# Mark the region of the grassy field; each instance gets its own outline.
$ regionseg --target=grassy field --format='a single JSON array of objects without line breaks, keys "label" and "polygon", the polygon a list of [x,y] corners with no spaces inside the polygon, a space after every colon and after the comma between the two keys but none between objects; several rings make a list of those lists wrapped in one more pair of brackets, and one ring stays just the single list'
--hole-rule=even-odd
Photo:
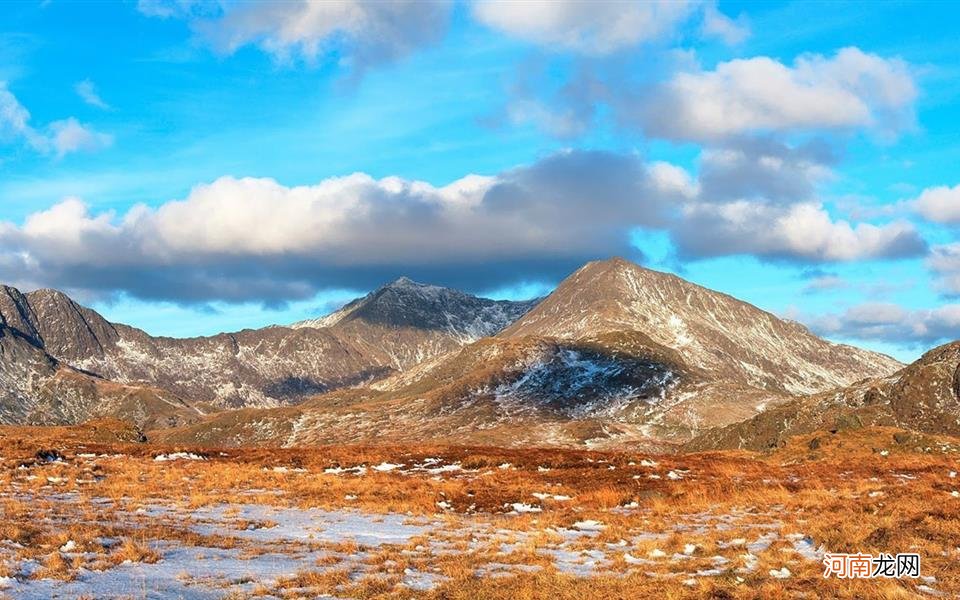
[{"label": "grassy field", "polygon": [[[769,453],[728,452],[659,456],[636,453],[433,446],[347,446],[283,449],[191,449],[139,444],[120,424],[102,423],[84,428],[0,428],[0,595],[19,598],[65,597],[312,598],[326,593],[338,597],[521,598],[630,598],[637,597],[794,598],[798,597],[895,598],[960,595],[960,462],[956,440],[874,428],[802,436]],[[920,579],[843,580],[823,577],[822,552],[919,553],[922,563]]]}]

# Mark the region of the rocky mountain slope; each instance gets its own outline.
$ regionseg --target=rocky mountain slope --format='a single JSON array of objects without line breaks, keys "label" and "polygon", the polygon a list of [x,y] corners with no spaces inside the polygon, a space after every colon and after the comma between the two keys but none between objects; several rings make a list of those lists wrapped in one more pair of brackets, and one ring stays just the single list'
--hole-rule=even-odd
[{"label": "rocky mountain slope", "polygon": [[[38,339],[26,336],[18,329],[11,328],[7,323],[16,323],[16,315],[11,315],[9,322],[4,315],[0,330],[0,424],[66,424],[82,422],[95,417],[108,416],[119,417],[144,428],[172,427],[188,424],[199,419],[203,413],[175,395],[149,386],[118,384],[72,368],[62,363],[45,351]],[[0,301],[8,307],[10,302],[25,308],[22,295],[10,289],[2,289]]]},{"label": "rocky mountain slope", "polygon": [[761,450],[779,447],[791,436],[823,430],[828,432],[871,425],[888,425],[934,434],[960,435],[960,342],[952,342],[929,351],[916,361],[888,377],[867,379],[846,387],[824,393],[798,398],[739,423],[707,432],[690,442],[688,449],[699,450],[739,448]]},{"label": "rocky mountain slope", "polygon": [[345,330],[350,323],[367,325],[378,324],[390,327],[407,327],[415,329],[446,332],[450,337],[464,344],[498,333],[531,309],[540,300],[522,301],[497,301],[473,296],[448,288],[414,282],[403,276],[392,283],[349,303],[326,317],[294,323],[291,328],[320,328],[337,327]]},{"label": "rocky mountain slope", "polygon": [[[190,399],[191,405],[209,410],[253,406],[274,406],[298,402],[306,396],[377,380],[499,330],[530,308],[531,302],[504,302],[477,298],[453,290],[415,283],[405,278],[385,286],[332,315],[328,323],[301,323],[294,327],[275,327],[187,339],[155,337],[130,326],[110,323],[94,311],[81,306],[62,293],[49,289],[23,294],[11,287],[0,288],[0,317],[5,325],[48,358],[105,380],[161,390],[167,395]],[[24,363],[9,368],[32,373],[37,366]],[[11,377],[10,390],[22,388],[21,377]]]},{"label": "rocky mountain slope", "polygon": [[647,269],[619,258],[589,263],[566,279],[552,294],[521,319],[503,331],[501,337],[534,335],[573,339],[613,331],[643,331],[655,342],[679,352],[687,364],[711,373],[718,379],[738,382],[765,390],[795,394],[812,393],[851,383],[866,376],[889,373],[901,367],[900,363],[888,356],[821,339],[796,322],[788,321],[727,295],[697,285],[670,274]]},{"label": "rocky mountain slope", "polygon": [[889,357],[821,340],[800,325],[782,320],[750,305],[667,274],[651,271],[620,259],[589,263],[563,282],[553,293],[500,333],[360,389],[322,395],[295,408],[222,415],[179,432],[168,432],[169,438],[207,443],[305,443],[429,438],[470,443],[613,446],[635,444],[669,447],[685,441],[701,431],[734,423],[807,392],[820,392],[867,377],[887,375],[902,366]]}]

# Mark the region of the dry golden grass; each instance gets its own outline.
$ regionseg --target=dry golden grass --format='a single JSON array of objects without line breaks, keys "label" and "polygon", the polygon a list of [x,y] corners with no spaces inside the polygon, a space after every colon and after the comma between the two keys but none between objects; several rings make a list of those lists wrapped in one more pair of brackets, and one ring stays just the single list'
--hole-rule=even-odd
[{"label": "dry golden grass", "polygon": [[[70,579],[81,565],[56,550],[69,540],[107,566],[129,561],[149,564],[161,558],[147,544],[159,540],[200,547],[239,548],[247,558],[266,550],[246,547],[233,535],[202,536],[183,526],[145,521],[135,530],[118,527],[102,517],[120,505],[129,509],[169,503],[185,509],[243,502],[286,507],[306,507],[426,516],[445,524],[401,547],[363,548],[352,540],[316,545],[327,553],[294,577],[254,590],[252,597],[273,593],[293,598],[303,589],[345,597],[524,598],[614,598],[639,597],[792,598],[802,594],[841,598],[908,598],[916,595],[915,581],[823,579],[820,564],[798,560],[785,536],[802,533],[831,552],[919,552],[923,574],[935,577],[932,587],[947,594],[960,595],[960,500],[950,493],[960,489],[960,479],[948,476],[960,466],[956,440],[927,438],[905,445],[894,442],[895,429],[876,428],[804,436],[771,453],[722,452],[652,457],[642,453],[428,446],[353,446],[292,449],[206,449],[207,460],[154,461],[156,454],[191,449],[105,442],[75,432],[0,428],[0,481],[17,495],[0,498],[0,538],[23,545],[18,557],[42,561],[37,577]],[[559,545],[558,530],[592,518],[606,527],[596,535],[568,543],[571,551],[603,549],[611,562],[594,577],[579,578],[561,573],[543,549]],[[756,571],[739,574],[745,549],[727,546],[735,538],[755,539],[772,530],[781,537],[756,557]],[[436,588],[426,595],[401,585],[405,569],[442,575]],[[489,530],[504,529],[503,540],[473,543],[469,532],[458,531],[467,518],[482,521]],[[720,576],[696,578],[690,585],[679,571],[710,568],[713,555],[731,558]],[[489,563],[539,567],[536,573],[511,572],[509,577],[476,577]],[[637,569],[623,558],[680,553],[691,543],[697,548],[682,562],[658,559]],[[276,526],[275,522],[244,519],[235,508],[224,513],[235,530]],[[408,471],[414,465],[424,465],[429,457],[463,469],[444,472]],[[368,571],[352,574],[340,557],[363,553]],[[79,500],[68,508],[44,498],[52,491],[76,493]],[[541,512],[507,516],[515,502],[540,507]],[[58,450],[65,462],[41,462],[38,450]],[[365,475],[325,473],[325,469],[366,466]],[[766,574],[789,563],[792,577],[775,581]],[[451,552],[431,557],[423,549],[442,540]],[[384,462],[405,464],[403,469],[381,473],[370,468]],[[53,529],[38,516],[62,516],[63,525]],[[117,547],[103,548],[97,540],[104,536],[123,540]],[[736,515],[729,531],[716,527],[720,517]],[[514,544],[509,552],[499,553],[500,542]],[[814,437],[822,438],[815,451],[807,443]],[[111,504],[93,505],[93,498],[110,500]],[[698,519],[707,524],[702,531],[692,527]],[[639,531],[662,538],[637,538]],[[642,466],[642,460],[655,460],[657,466]]]}]

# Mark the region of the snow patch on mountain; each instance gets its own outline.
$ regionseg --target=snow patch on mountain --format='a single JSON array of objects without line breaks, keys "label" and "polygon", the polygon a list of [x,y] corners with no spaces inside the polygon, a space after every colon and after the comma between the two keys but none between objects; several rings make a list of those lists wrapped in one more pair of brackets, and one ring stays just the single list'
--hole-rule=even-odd
[{"label": "snow patch on mountain", "polygon": [[671,388],[679,382],[679,378],[670,368],[651,362],[620,359],[571,348],[561,348],[554,353],[546,353],[535,357],[521,368],[518,376],[491,389],[477,390],[480,395],[491,395],[507,412],[528,407],[547,407],[572,418],[615,416],[636,400],[653,404],[663,399]]}]

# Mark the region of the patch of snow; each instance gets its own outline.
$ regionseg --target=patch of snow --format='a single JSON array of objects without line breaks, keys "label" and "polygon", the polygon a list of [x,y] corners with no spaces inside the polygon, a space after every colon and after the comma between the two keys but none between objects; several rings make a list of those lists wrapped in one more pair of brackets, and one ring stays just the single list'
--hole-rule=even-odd
[{"label": "patch of snow", "polygon": [[540,500],[552,499],[556,501],[568,501],[572,497],[564,495],[555,495],[547,493],[532,493],[531,495],[536,498]]},{"label": "patch of snow", "polygon": [[788,568],[785,566],[778,570],[772,569],[769,572],[770,576],[779,579],[784,579],[789,578],[792,574]]},{"label": "patch of snow", "polygon": [[584,520],[575,522],[572,526],[577,529],[581,531],[600,531],[605,529],[605,525],[595,520]]},{"label": "patch of snow", "polygon": [[403,464],[397,464],[385,462],[372,467],[375,471],[382,472],[388,472],[404,466]]},{"label": "patch of snow", "polygon": [[519,503],[506,504],[505,506],[512,508],[513,512],[518,513],[537,513],[543,511],[540,507],[517,502]]},{"label": "patch of snow", "polygon": [[160,454],[154,457],[154,461],[158,462],[162,462],[180,460],[206,460],[205,457],[198,454],[186,452],[174,452],[176,453]]}]

